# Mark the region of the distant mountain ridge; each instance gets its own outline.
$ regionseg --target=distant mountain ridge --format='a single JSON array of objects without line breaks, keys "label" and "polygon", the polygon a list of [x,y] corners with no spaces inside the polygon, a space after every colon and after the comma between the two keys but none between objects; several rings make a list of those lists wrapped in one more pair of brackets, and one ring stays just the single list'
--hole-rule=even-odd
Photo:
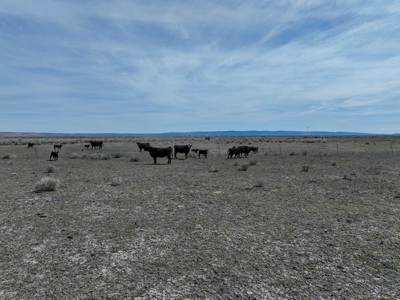
[{"label": "distant mountain ridge", "polygon": [[[149,133],[143,134],[145,133],[46,133],[24,132],[0,132],[0,136],[5,137],[32,137],[55,136],[126,136],[304,136],[308,135],[321,136],[358,136],[379,135],[383,134],[362,133],[356,132],[339,132],[317,131],[286,131],[282,130],[276,131],[260,131],[256,130],[242,131],[233,131],[204,131],[182,132]],[[398,135],[397,133],[392,135]]]}]

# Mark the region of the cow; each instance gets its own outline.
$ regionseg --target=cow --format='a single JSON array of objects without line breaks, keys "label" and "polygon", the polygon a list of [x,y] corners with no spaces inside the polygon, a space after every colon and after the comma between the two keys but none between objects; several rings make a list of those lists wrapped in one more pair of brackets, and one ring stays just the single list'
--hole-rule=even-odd
[{"label": "cow", "polygon": [[201,154],[202,155],[206,156],[204,157],[207,158],[208,150],[209,149],[205,149],[201,150],[203,149],[198,149],[198,156],[200,159]]},{"label": "cow", "polygon": [[31,142],[28,143],[28,148],[33,148],[33,147],[35,144]]},{"label": "cow", "polygon": [[146,146],[150,146],[150,143],[143,143],[137,142],[137,144],[139,148],[139,149],[141,153],[143,148],[144,150]]},{"label": "cow", "polygon": [[244,157],[247,157],[250,152],[250,147],[248,146],[241,146],[237,147],[237,148],[239,152],[239,157],[243,157],[242,156],[243,153]]},{"label": "cow", "polygon": [[206,136],[205,139],[206,140],[210,140],[210,136]]},{"label": "cow", "polygon": [[185,158],[187,158],[188,154],[190,151],[192,145],[175,145],[174,148],[174,157],[177,158],[177,153],[183,153],[185,154]]},{"label": "cow", "polygon": [[192,152],[198,153],[199,149],[191,149]]},{"label": "cow", "polygon": [[236,159],[236,157],[240,157],[240,155],[241,153],[239,148],[233,147],[234,148],[229,148],[227,152],[228,156],[227,158],[230,159],[228,158],[233,158],[233,156],[234,154]]},{"label": "cow", "polygon": [[94,149],[98,148],[102,149],[103,145],[103,141],[89,141],[90,144],[92,148],[90,149],[96,148]]},{"label": "cow", "polygon": [[171,159],[172,151],[173,151],[172,147],[164,148],[157,148],[149,146],[145,146],[144,151],[148,151],[150,155],[154,160],[154,164],[156,164],[156,161],[157,157],[167,157],[168,159],[168,163],[166,164],[171,164]]},{"label": "cow", "polygon": [[89,149],[90,145],[91,144],[86,144],[88,145],[84,145],[85,150],[86,149]]},{"label": "cow", "polygon": [[52,158],[55,160],[59,159],[58,158],[58,152],[60,151],[52,151],[50,156],[50,160],[51,162]]},{"label": "cow", "polygon": [[257,153],[258,153],[258,147],[250,147],[250,152],[251,150],[254,154]]},{"label": "cow", "polygon": [[63,145],[54,145],[54,150],[58,149],[61,150],[62,146]]}]

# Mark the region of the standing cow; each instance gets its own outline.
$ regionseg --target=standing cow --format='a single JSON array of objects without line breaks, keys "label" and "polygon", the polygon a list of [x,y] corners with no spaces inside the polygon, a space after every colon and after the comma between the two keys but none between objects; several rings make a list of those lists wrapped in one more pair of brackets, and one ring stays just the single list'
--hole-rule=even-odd
[{"label": "standing cow", "polygon": [[174,148],[175,152],[174,150],[174,157],[177,158],[177,153],[183,153],[185,154],[185,158],[187,158],[188,154],[190,151],[192,145],[175,145]]},{"label": "standing cow", "polygon": [[90,144],[92,148],[91,149],[95,148],[95,149],[97,148],[102,149],[103,145],[103,141],[89,141]]},{"label": "standing cow", "polygon": [[54,160],[58,160],[58,151],[52,151],[50,157],[50,161],[51,161],[53,157]]},{"label": "standing cow", "polygon": [[154,160],[154,164],[156,164],[156,161],[157,157],[167,157],[168,159],[168,164],[172,164],[171,163],[172,147],[164,148],[157,148],[149,146],[144,147],[144,151],[148,151],[150,155]]}]

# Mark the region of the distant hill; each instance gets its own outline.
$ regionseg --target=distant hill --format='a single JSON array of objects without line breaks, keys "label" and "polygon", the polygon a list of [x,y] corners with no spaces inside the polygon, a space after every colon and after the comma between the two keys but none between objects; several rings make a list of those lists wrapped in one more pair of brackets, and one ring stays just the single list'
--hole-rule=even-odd
[{"label": "distant hill", "polygon": [[379,135],[375,134],[354,132],[339,132],[317,131],[312,131],[308,132],[302,131],[263,131],[251,130],[249,131],[205,131],[183,132],[148,133],[147,134],[137,133],[66,133],[46,133],[24,132],[0,132],[0,137],[31,137],[62,136],[132,136],[303,136],[307,135],[322,136],[356,136]]}]

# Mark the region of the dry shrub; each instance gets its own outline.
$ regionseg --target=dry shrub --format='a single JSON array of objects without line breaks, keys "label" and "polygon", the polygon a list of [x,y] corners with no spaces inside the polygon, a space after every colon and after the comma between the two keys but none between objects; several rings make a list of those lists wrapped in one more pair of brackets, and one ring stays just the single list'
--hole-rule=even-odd
[{"label": "dry shrub", "polygon": [[55,191],[58,187],[60,182],[59,179],[57,179],[50,177],[45,177],[35,184],[35,192],[51,191]]}]

